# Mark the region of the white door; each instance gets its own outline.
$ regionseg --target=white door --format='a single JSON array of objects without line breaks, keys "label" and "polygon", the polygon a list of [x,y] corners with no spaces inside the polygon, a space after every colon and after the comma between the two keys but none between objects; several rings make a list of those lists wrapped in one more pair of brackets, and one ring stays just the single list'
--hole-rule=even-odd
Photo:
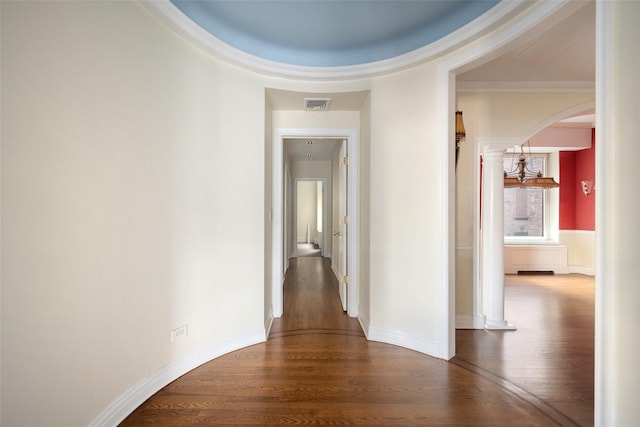
[{"label": "white door", "polygon": [[348,251],[347,239],[348,227],[348,214],[347,210],[348,190],[348,168],[347,141],[343,140],[340,152],[339,170],[338,201],[338,224],[336,224],[334,234],[338,241],[338,252],[339,292],[343,310],[347,312],[348,304],[348,290],[347,292],[348,280],[347,255]]}]

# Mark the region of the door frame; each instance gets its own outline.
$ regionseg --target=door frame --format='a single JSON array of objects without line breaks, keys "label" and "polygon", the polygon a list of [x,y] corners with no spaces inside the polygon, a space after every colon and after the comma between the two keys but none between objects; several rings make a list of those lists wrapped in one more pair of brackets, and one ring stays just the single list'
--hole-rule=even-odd
[{"label": "door frame", "polygon": [[340,161],[348,157],[348,144],[346,140],[342,140],[339,144],[338,152],[337,173],[337,182],[335,186],[337,193],[334,198],[337,202],[333,209],[337,214],[337,224],[334,224],[334,237],[337,238],[337,253],[332,266],[334,273],[338,280],[340,302],[344,311],[348,311],[348,306],[349,296],[347,292],[348,288],[348,283],[344,280],[346,275],[348,278],[348,265],[347,261],[348,251],[348,241],[349,223],[344,221],[344,217],[348,215],[348,162]]},{"label": "door frame", "polygon": [[351,317],[357,317],[359,306],[359,283],[358,279],[359,265],[358,259],[359,219],[358,203],[359,197],[358,137],[357,128],[275,128],[273,132],[272,183],[272,207],[273,211],[272,222],[272,311],[274,319],[283,315],[283,289],[286,266],[284,248],[284,138],[343,139],[348,140],[349,164],[349,173],[347,210],[349,214],[350,231],[347,237],[349,250],[347,261],[349,276],[348,301],[347,314]]}]

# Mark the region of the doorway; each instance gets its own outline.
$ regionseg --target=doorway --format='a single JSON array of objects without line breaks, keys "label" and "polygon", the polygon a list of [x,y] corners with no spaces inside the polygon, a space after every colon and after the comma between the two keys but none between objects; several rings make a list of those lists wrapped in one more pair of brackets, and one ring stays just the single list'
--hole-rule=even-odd
[{"label": "doorway", "polygon": [[348,285],[344,285],[347,303],[345,308],[347,313],[350,317],[358,317],[358,228],[358,160],[357,129],[337,129],[275,128],[273,136],[273,165],[272,194],[273,198],[272,237],[272,310],[274,319],[283,315],[283,288],[288,258],[285,242],[287,235],[294,234],[286,232],[287,226],[284,220],[285,216],[284,191],[287,186],[285,171],[284,144],[286,139],[340,139],[345,141],[345,146],[349,153],[348,175],[354,178],[348,180],[348,190],[346,200],[346,209],[348,213],[343,219],[349,226],[349,232],[343,235],[348,252],[345,253],[345,267],[348,272]]},{"label": "doorway", "polygon": [[295,200],[294,204],[295,210],[293,229],[295,230],[296,242],[294,257],[324,257],[331,254],[327,244],[329,232],[328,227],[328,214],[330,189],[327,188],[327,178],[295,178]]}]

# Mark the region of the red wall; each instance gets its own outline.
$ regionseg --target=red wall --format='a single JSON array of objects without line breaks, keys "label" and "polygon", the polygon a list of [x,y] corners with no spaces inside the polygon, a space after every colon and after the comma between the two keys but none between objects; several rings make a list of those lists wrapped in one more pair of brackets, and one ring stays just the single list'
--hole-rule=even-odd
[{"label": "red wall", "polygon": [[559,223],[559,230],[572,230],[576,229],[575,213],[577,192],[575,190],[580,183],[576,181],[576,152],[572,151],[562,151],[559,153],[560,167],[560,179]]},{"label": "red wall", "polygon": [[[592,145],[589,149],[567,152],[560,152],[560,208],[559,229],[564,230],[595,230],[595,188],[590,196],[585,196],[582,191],[581,180],[588,180],[595,181],[595,131],[592,129]],[[593,186],[597,187],[597,183]]]}]

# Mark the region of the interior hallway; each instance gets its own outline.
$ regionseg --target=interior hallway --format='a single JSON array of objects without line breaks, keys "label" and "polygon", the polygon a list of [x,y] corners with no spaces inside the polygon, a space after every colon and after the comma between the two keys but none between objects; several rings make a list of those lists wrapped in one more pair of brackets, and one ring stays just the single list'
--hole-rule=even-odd
[{"label": "interior hallway", "polygon": [[297,243],[297,257],[322,257],[322,250],[317,244],[309,243]]},{"label": "interior hallway", "polygon": [[593,278],[576,275],[539,277],[507,276],[506,304],[507,318],[518,326],[518,331],[500,332],[479,330],[457,331],[458,356],[449,362],[395,346],[366,340],[357,320],[342,313],[336,280],[330,268],[330,261],[322,258],[299,258],[293,260],[285,282],[284,316],[274,322],[268,341],[215,359],[190,372],[158,392],[124,421],[121,426],[218,425],[338,424],[393,426],[422,425],[485,425],[502,426],[593,425]]}]

